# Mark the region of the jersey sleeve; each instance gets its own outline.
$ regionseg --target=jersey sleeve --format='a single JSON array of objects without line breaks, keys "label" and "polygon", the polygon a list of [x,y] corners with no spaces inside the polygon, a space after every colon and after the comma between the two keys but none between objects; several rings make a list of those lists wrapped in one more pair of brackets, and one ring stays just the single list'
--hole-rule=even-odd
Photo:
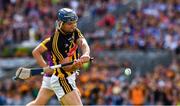
[{"label": "jersey sleeve", "polygon": [[77,39],[81,38],[85,38],[84,37],[80,30],[77,28],[76,30],[75,37],[75,41],[76,43]]},{"label": "jersey sleeve", "polygon": [[51,37],[47,38],[39,44],[41,45],[41,46],[47,50],[51,49],[50,48],[50,38]]}]

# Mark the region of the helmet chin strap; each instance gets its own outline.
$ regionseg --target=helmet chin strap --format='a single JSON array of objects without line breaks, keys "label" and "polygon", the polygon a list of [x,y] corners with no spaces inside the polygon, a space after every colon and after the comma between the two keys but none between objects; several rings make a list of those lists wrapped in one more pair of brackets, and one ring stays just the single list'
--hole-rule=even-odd
[{"label": "helmet chin strap", "polygon": [[56,20],[56,29],[59,29],[57,30],[61,29],[62,24],[59,25],[59,22],[60,21]]}]

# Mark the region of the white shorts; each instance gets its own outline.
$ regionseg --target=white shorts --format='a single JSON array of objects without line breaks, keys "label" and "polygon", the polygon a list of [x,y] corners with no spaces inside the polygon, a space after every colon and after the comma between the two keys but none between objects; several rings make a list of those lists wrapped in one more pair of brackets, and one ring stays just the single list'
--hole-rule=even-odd
[{"label": "white shorts", "polygon": [[76,89],[77,89],[75,80],[76,78],[76,73],[71,74],[73,75],[66,77],[68,78],[60,78],[55,75],[52,75],[51,80],[51,86],[57,97],[60,102],[60,99],[66,94]]},{"label": "white shorts", "polygon": [[53,90],[51,87],[51,80],[50,82],[51,78],[52,77],[44,76],[43,75],[43,79],[41,87],[44,88],[48,89]]}]

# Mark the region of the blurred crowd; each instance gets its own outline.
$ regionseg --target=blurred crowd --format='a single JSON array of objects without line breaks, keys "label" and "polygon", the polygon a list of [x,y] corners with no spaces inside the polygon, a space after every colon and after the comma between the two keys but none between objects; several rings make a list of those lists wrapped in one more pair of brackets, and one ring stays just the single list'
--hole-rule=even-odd
[{"label": "blurred crowd", "polygon": [[[179,0],[149,0],[152,2],[145,3],[142,0],[138,6],[139,7],[129,5],[128,7],[131,8],[129,11],[120,11],[124,5],[122,0],[87,0],[89,1],[81,0],[77,1],[77,0],[64,1],[58,0],[40,0],[36,1],[28,0],[1,0],[0,3],[0,51],[7,47],[8,45],[12,45],[20,43],[27,40],[34,41],[41,41],[48,36],[52,34],[54,26],[55,21],[57,18],[56,13],[59,8],[66,7],[70,7],[74,9],[78,13],[81,28],[82,27],[86,29],[83,32],[91,45],[93,50],[115,49],[126,48],[142,50],[161,49],[166,49],[174,51],[179,54],[180,42],[180,21],[179,17],[180,11],[180,4]],[[90,24],[83,24],[82,20],[89,21],[92,23]],[[94,24],[94,28],[88,25]],[[91,27],[92,31],[86,31]]]},{"label": "blurred crowd", "polygon": [[[52,34],[56,18],[56,13],[59,8],[66,7],[70,7],[77,11],[80,22],[88,17],[95,27],[93,31],[83,31],[84,35],[90,44],[91,50],[101,52],[105,50],[117,50],[122,49],[141,50],[145,51],[157,49],[158,50],[169,50],[176,54],[180,53],[180,0],[153,0],[149,3],[141,3],[138,8],[131,8],[130,11],[126,11],[122,13],[118,13],[118,9],[123,5],[123,0],[67,0],[0,0],[0,51],[15,45],[23,43],[24,41],[35,42],[40,41]],[[77,79],[77,84],[82,96],[82,100],[84,104],[95,105],[95,104],[104,105],[102,104],[111,105],[126,105],[137,104],[154,105],[152,104],[161,105],[171,105],[180,104],[180,64],[176,59],[168,66],[158,65],[152,70],[147,70],[150,72],[143,75],[137,73],[133,76],[125,76],[119,65],[112,67],[105,65],[101,66],[97,66],[97,64],[93,64],[85,71],[81,71]],[[0,105],[16,105],[25,104],[32,100],[36,97],[41,84],[42,76],[34,77],[26,81],[18,81],[14,82],[10,79],[6,79],[0,82]],[[58,104],[57,98],[55,96],[50,100],[49,104]],[[85,28],[89,29],[89,26],[81,23]]]},{"label": "blurred crowd", "polygon": [[[180,1],[178,0],[155,0],[150,3],[146,4],[142,4],[140,8],[138,9],[132,9],[131,11],[127,12],[126,12],[122,15],[116,16],[108,12],[95,24],[101,28],[97,30],[93,33],[89,35],[93,38],[94,42],[94,49],[118,49],[125,48],[143,50],[163,49],[168,50],[174,51],[175,53],[179,54],[180,42],[180,18],[179,20],[180,14]],[[99,43],[99,38],[101,39]],[[95,48],[98,46],[100,48]]]},{"label": "blurred crowd", "polygon": [[[94,105],[98,104],[99,105],[133,105],[131,104],[138,105],[175,105],[180,104],[180,73],[179,68],[180,70],[179,63],[176,62],[178,61],[174,61],[167,67],[165,67],[161,65],[157,65],[153,70],[148,73],[144,74],[145,75],[136,74],[133,76],[128,76],[124,75],[123,70],[119,67],[113,67],[109,68],[105,67],[92,66],[88,72],[82,72],[79,77],[79,81],[78,86],[82,94],[83,101],[85,104]],[[134,80],[129,80],[132,78]]]}]

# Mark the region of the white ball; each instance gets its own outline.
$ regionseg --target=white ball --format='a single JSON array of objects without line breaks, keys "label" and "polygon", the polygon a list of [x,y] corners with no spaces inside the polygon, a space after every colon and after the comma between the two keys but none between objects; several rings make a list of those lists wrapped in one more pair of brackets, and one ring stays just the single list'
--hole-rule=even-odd
[{"label": "white ball", "polygon": [[128,76],[131,75],[131,69],[130,68],[126,68],[124,72],[124,74]]}]

